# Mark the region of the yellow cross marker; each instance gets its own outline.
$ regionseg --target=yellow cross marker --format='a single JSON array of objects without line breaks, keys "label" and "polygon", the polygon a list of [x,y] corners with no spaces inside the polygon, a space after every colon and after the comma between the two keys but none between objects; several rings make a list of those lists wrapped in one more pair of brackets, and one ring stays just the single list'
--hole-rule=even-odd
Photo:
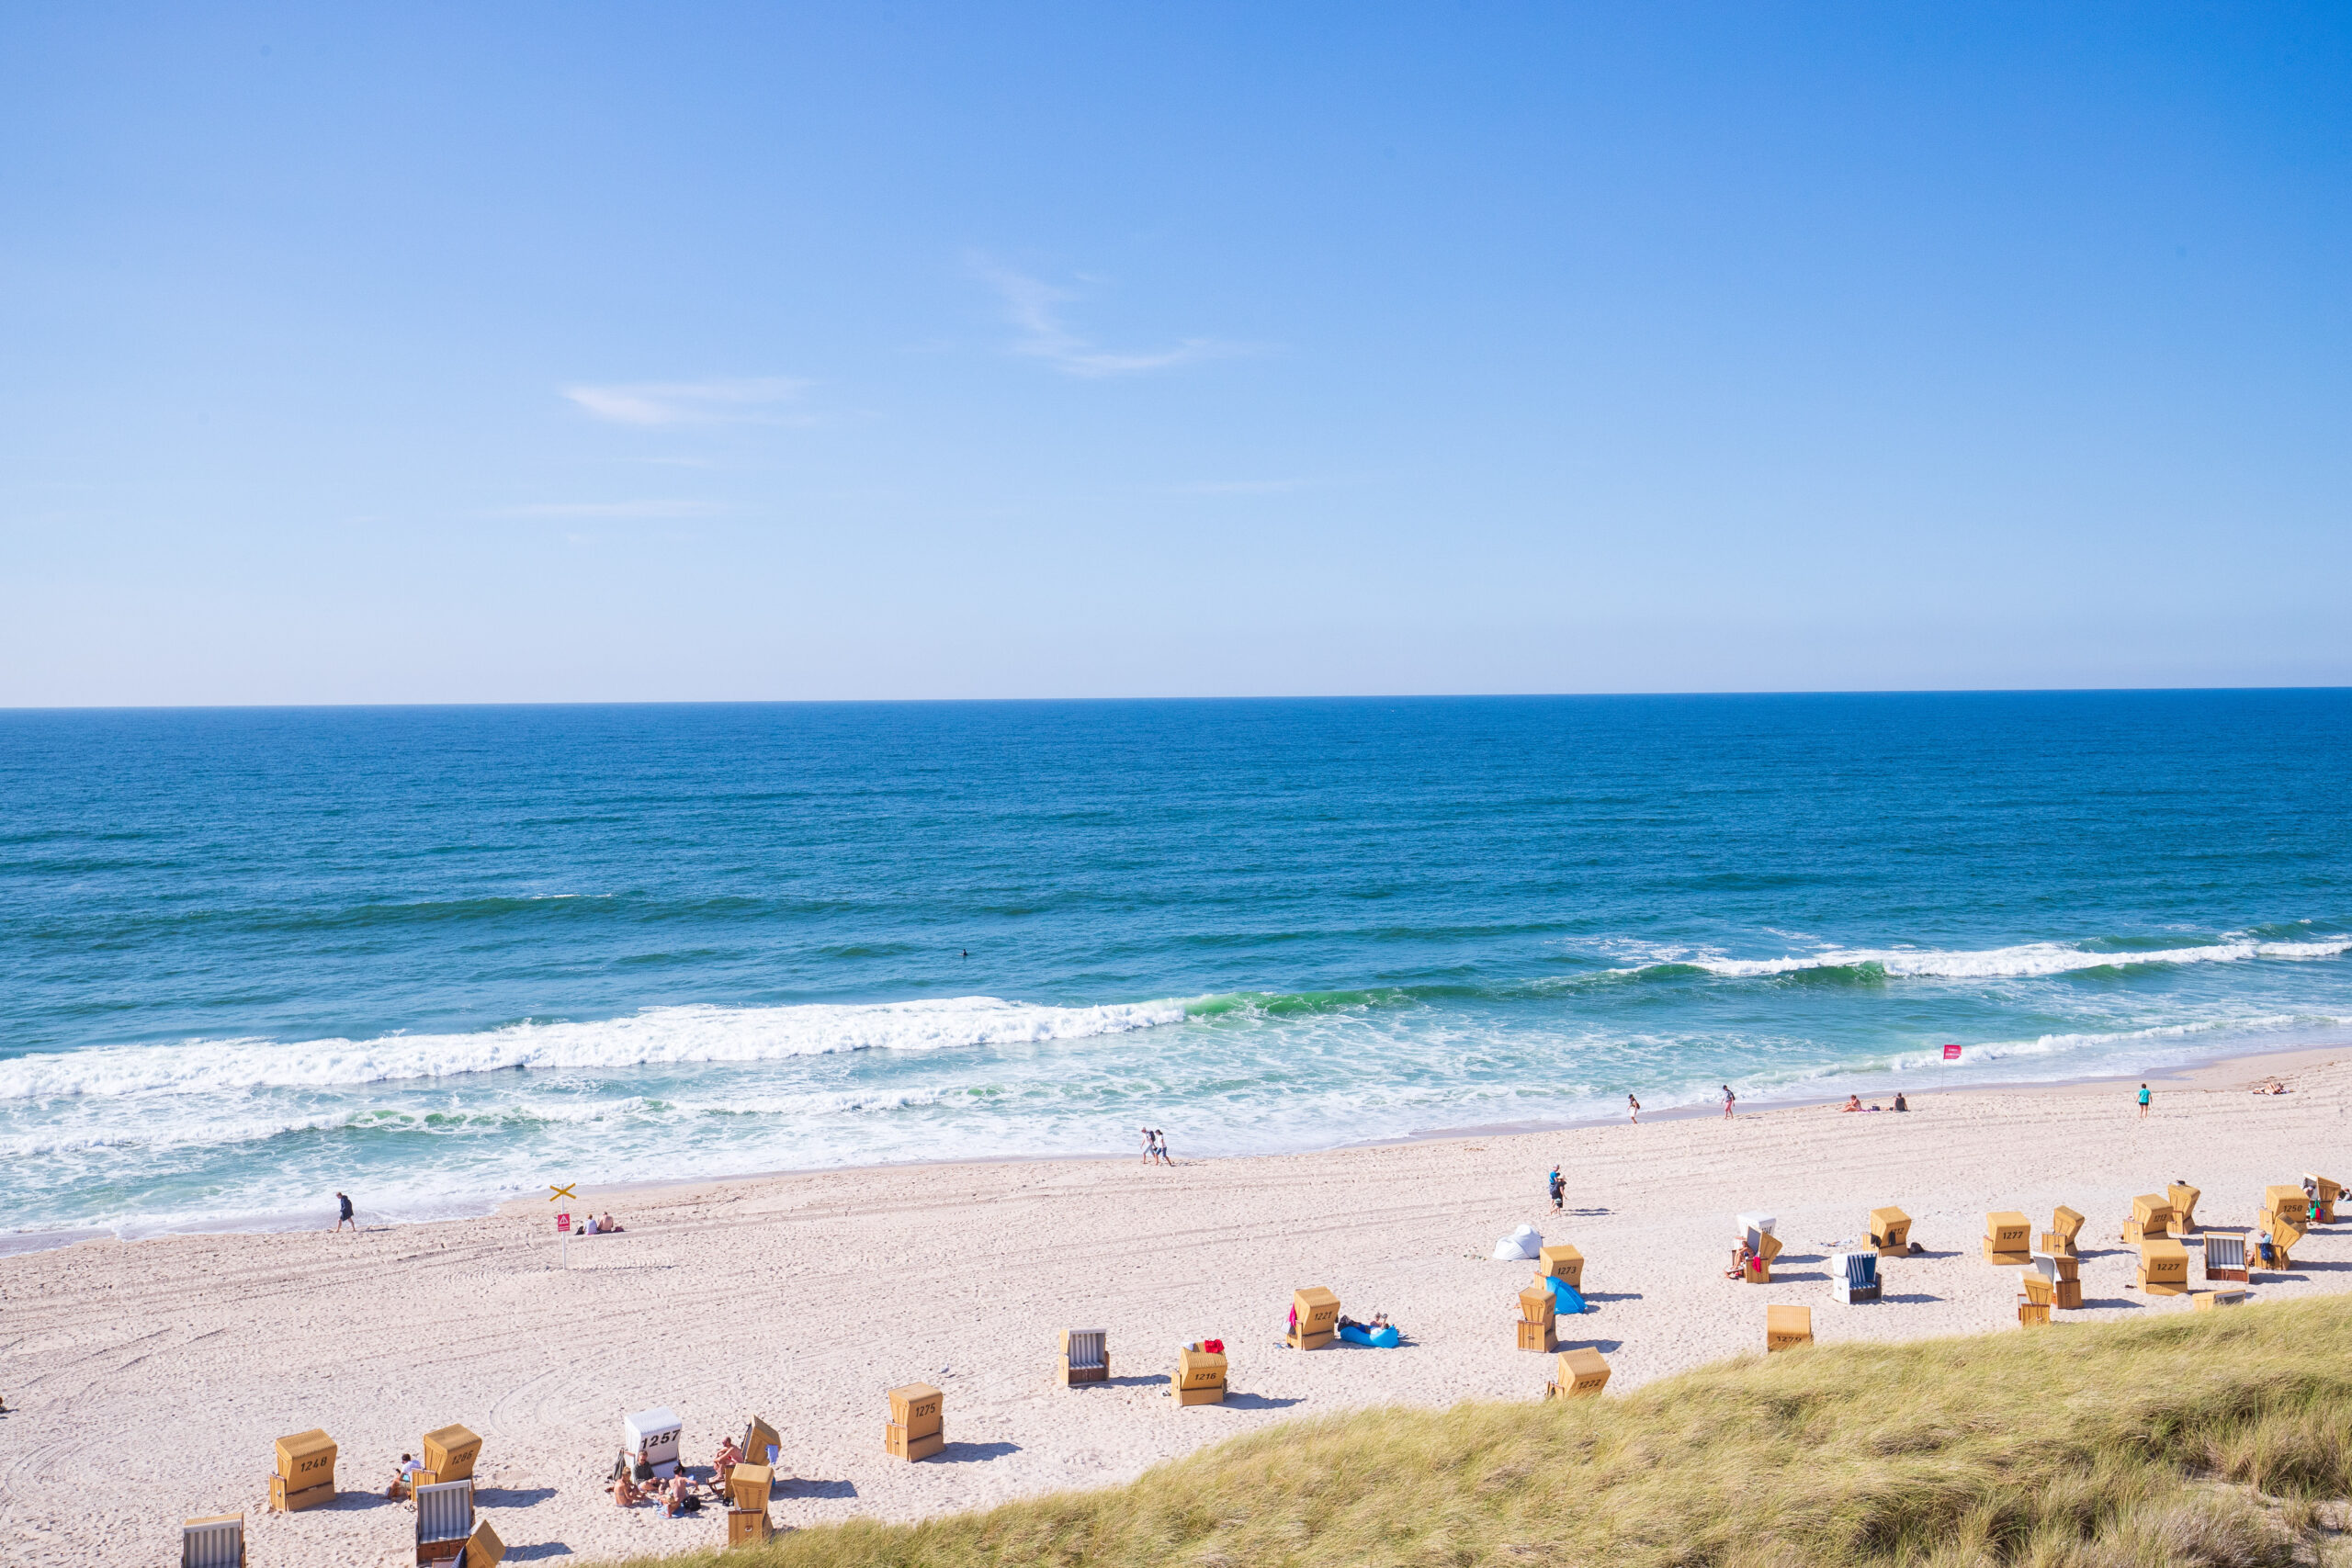
[{"label": "yellow cross marker", "polygon": [[576,1193],[571,1186],[556,1186],[550,1185],[551,1196],[548,1201],[552,1202],[566,1198],[576,1198]]}]

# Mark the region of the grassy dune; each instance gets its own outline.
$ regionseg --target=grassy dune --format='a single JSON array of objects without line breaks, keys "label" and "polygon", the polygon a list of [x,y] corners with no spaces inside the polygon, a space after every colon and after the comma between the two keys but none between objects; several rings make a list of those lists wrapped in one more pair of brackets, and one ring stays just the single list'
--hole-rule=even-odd
[{"label": "grassy dune", "polygon": [[955,1568],[1028,1563],[1186,1568],[1481,1564],[1953,1565],[2278,1564],[2334,1561],[2352,1478],[2352,1300],[2335,1297],[2199,1314],[2168,1310],[2140,1325],[2051,1328],[1895,1346],[1817,1348],[1734,1360],[1600,1400],[1361,1411],[1265,1429],[1154,1469],[1128,1486],[1050,1496],[909,1526],[858,1523],[797,1532],[760,1549],[636,1560],[633,1568],[725,1562],[730,1568]]}]

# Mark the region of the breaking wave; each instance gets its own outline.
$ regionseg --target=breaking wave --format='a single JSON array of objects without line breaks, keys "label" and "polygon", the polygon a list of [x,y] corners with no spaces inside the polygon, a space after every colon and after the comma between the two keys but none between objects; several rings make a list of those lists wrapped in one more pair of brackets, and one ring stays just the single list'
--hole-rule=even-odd
[{"label": "breaking wave", "polygon": [[0,1060],[0,1100],[215,1092],[258,1088],[326,1088],[513,1069],[608,1069],[689,1063],[746,1063],[866,1050],[928,1051],[1080,1039],[1182,1022],[1186,1006],[1177,999],[1063,1009],[978,997],[866,1005],[809,1005],[758,1009],[687,1006],[650,1009],[621,1018],[596,1021],[519,1022],[482,1032],[282,1043],[251,1039],[194,1040],[173,1045],[96,1048]]}]

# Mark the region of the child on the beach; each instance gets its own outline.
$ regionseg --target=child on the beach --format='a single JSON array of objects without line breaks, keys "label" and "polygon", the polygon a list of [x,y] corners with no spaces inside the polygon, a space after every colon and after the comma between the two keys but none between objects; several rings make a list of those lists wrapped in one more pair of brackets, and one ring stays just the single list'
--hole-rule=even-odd
[{"label": "child on the beach", "polygon": [[1637,1124],[1641,1108],[1640,1101],[1630,1092],[1628,1096],[1629,1111],[1629,1122]]}]

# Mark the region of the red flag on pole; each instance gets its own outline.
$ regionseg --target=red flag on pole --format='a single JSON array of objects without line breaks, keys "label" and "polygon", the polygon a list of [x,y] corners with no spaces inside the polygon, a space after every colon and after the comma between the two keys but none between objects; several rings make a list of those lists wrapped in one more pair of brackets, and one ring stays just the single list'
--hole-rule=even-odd
[{"label": "red flag on pole", "polygon": [[1945,1043],[1942,1047],[1943,1059],[1949,1061],[1960,1059],[1962,1048],[1959,1043]]}]

